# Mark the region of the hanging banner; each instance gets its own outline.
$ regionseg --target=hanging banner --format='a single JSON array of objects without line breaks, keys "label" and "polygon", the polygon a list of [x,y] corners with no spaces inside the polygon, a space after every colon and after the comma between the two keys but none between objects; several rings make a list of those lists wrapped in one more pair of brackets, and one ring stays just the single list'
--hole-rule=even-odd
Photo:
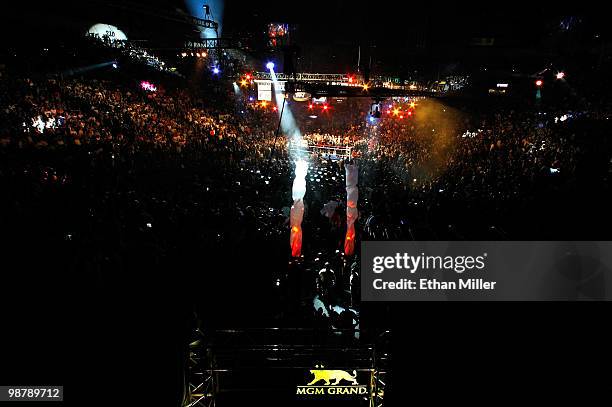
[{"label": "hanging banner", "polygon": [[354,164],[345,164],[346,176],[347,206],[346,210],[347,214],[347,230],[345,238],[344,249],[345,255],[349,256],[354,254],[355,236],[355,228],[354,224],[358,217],[358,211],[357,207],[358,197],[358,189],[357,185],[358,179],[358,167]]},{"label": "hanging banner", "polygon": [[302,231],[301,224],[303,219],[304,209],[304,204],[303,200],[306,190],[306,182],[305,178],[308,170],[308,162],[301,160],[295,162],[295,176],[292,189],[293,204],[290,211],[290,225],[291,229],[290,234],[290,245],[293,258],[301,256],[302,238]]}]

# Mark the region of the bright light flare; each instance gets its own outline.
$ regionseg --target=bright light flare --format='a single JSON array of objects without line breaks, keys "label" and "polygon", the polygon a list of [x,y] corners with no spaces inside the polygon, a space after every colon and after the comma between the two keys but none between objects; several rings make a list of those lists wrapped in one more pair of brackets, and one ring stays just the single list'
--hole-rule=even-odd
[{"label": "bright light flare", "polygon": [[556,78],[560,80],[564,78],[565,77],[565,73],[563,72],[559,72],[556,74]]},{"label": "bright light flare", "polygon": [[369,85],[367,84],[363,84],[363,90],[366,91],[369,89]]},{"label": "bright light flare", "polygon": [[219,74],[220,71],[218,67],[214,67],[213,69],[213,73],[215,74]]},{"label": "bright light flare", "polygon": [[539,79],[537,81],[536,79],[535,85],[539,87],[543,85],[543,81]]},{"label": "bright light flare", "polygon": [[275,66],[276,65],[272,62],[268,62],[266,65],[266,68],[269,70],[273,70]]},{"label": "bright light flare", "polygon": [[154,92],[157,91],[157,87],[153,84],[147,81],[141,81],[141,88],[144,90],[150,91]]},{"label": "bright light flare", "polygon": [[397,116],[399,114],[400,110],[398,108],[394,108],[396,109],[393,109],[393,115]]}]

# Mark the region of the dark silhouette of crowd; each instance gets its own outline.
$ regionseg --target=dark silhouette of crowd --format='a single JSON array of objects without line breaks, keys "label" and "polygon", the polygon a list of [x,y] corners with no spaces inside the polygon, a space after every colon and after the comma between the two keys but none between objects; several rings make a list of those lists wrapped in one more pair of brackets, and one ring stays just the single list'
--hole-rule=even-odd
[{"label": "dark silhouette of crowd", "polygon": [[[313,154],[308,172],[303,254],[301,259],[289,259],[288,224],[293,169],[285,136],[277,134],[278,113],[230,97],[213,103],[187,86],[150,92],[139,87],[137,81],[79,78],[3,78],[0,90],[0,172],[3,230],[19,233],[35,252],[41,247],[61,253],[62,263],[82,279],[103,287],[124,283],[139,284],[149,273],[134,270],[186,270],[177,278],[157,281],[155,286],[193,284],[188,289],[206,294],[210,304],[227,294],[216,286],[238,284],[259,312],[277,321],[303,319],[319,325],[322,309],[312,312],[312,295],[325,304],[325,325],[353,329],[359,322],[350,315],[358,309],[358,258],[346,258],[342,253],[345,230],[345,179],[343,161]],[[419,100],[412,117],[400,118],[389,115],[373,124],[366,112],[352,113],[349,125],[326,122],[304,132],[307,145],[350,145],[359,168],[360,212],[357,230],[359,240],[393,240],[598,238],[610,223],[604,219],[612,160],[606,115],[583,108],[498,108],[462,101],[424,100]],[[297,122],[310,113],[306,107],[294,106]],[[192,268],[195,263],[218,271],[205,275]],[[239,309],[237,318],[249,321],[249,313]],[[283,306],[271,306],[271,297]],[[343,115],[340,107],[332,114]]]}]

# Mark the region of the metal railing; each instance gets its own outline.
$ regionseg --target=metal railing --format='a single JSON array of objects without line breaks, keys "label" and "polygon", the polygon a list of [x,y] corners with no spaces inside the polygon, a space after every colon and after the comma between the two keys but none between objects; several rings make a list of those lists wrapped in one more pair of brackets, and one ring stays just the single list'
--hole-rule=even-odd
[{"label": "metal railing", "polygon": [[324,156],[330,156],[349,159],[352,157],[352,147],[348,146],[322,146],[312,145],[306,146],[292,144],[289,148],[289,152],[306,155],[316,154]]}]

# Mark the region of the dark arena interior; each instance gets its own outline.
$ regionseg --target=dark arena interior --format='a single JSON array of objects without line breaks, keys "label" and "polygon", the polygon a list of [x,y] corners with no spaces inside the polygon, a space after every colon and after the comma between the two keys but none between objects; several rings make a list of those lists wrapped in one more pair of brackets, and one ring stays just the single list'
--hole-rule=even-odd
[{"label": "dark arena interior", "polygon": [[57,1],[16,3],[2,13],[0,60],[0,227],[2,266],[0,305],[0,385],[62,385],[65,398],[47,405],[191,407],[214,406],[405,406],[422,399],[434,404],[514,399],[529,404],[580,389],[573,374],[591,380],[591,361],[605,368],[610,346],[602,305],[590,304],[401,302],[361,301],[362,242],[611,240],[612,110],[612,31],[608,15],[594,10],[577,12],[556,4],[381,3],[340,0],[299,2],[246,2],[215,0]]}]

